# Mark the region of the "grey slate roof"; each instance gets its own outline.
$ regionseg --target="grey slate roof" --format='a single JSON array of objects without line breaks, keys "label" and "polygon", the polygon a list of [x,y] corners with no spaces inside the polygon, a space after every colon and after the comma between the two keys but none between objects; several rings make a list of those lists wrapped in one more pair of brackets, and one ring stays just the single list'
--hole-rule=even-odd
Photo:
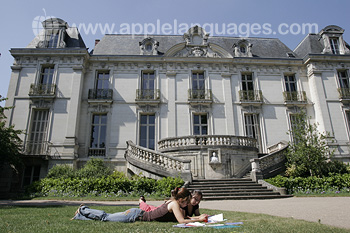
[{"label": "grey slate roof", "polygon": [[294,52],[298,57],[302,58],[306,56],[308,54],[321,54],[323,50],[324,46],[323,43],[323,39],[319,40],[320,36],[317,34],[308,34],[304,39],[296,48],[294,51]]},{"label": "grey slate roof", "polygon": [[[172,47],[177,44],[185,42],[182,35],[150,35],[145,37],[144,35],[128,35],[106,34],[94,48],[93,55],[140,55],[140,51],[139,42],[148,37],[152,38],[159,42],[158,51],[164,54]],[[287,53],[291,53],[294,52],[290,49],[278,39],[274,38],[251,38],[229,37],[209,37],[208,42],[216,44],[223,48],[234,57],[233,44],[234,44],[243,39],[252,44],[252,53],[254,57],[269,58],[288,58]]]},{"label": "grey slate roof", "polygon": [[[70,27],[66,29],[66,36],[65,38],[66,48],[86,48],[86,46],[77,28],[75,27]],[[44,34],[44,29],[40,34],[35,37],[28,45],[26,48],[36,48],[37,45],[40,40],[39,38]]]}]

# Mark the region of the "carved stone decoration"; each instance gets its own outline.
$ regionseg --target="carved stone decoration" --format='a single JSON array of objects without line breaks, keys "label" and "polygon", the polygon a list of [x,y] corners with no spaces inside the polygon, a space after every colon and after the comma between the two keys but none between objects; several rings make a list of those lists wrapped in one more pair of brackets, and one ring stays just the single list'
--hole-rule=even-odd
[{"label": "carved stone decoration", "polygon": [[287,108],[290,113],[295,114],[299,114],[303,112],[306,112],[306,109],[304,107],[292,106],[288,106]]},{"label": "carved stone decoration", "polygon": [[158,50],[159,44],[159,42],[154,39],[150,37],[149,37],[139,42],[140,50],[140,55],[157,55],[159,54]]},{"label": "carved stone decoration", "polygon": [[157,107],[152,105],[143,105],[138,108],[142,111],[140,112],[147,113],[153,113],[157,112]]},{"label": "carved stone decoration", "polygon": [[108,112],[108,111],[110,107],[110,105],[108,104],[99,103],[97,104],[90,104],[89,109],[90,112],[100,113],[104,113]]},{"label": "carved stone decoration", "polygon": [[209,113],[211,109],[212,108],[208,105],[198,104],[194,105],[191,105],[190,109],[194,111],[192,112],[199,113]]},{"label": "carved stone decoration", "polygon": [[256,114],[261,113],[261,106],[257,106],[249,105],[248,106],[244,106],[243,105],[242,110],[247,113]]},{"label": "carved stone decoration", "polygon": [[236,43],[234,43],[232,47],[234,48],[234,56],[237,57],[252,57],[252,51],[251,51],[253,44],[249,43],[247,40],[243,39],[241,40],[240,40]]},{"label": "carved stone decoration", "polygon": [[[185,33],[183,37],[185,42],[178,45],[174,46],[173,51],[169,52],[169,56],[182,57],[223,57],[222,52],[226,54],[225,57],[228,57],[227,52],[219,46],[214,44],[213,45],[208,42],[209,34],[205,32],[205,30],[198,26],[196,26],[191,28]],[[215,51],[218,49],[220,51]]]},{"label": "carved stone decoration", "polygon": [[54,102],[50,100],[36,99],[32,99],[31,101],[31,105],[32,104],[34,108],[46,109],[50,109],[52,107],[53,103]]}]

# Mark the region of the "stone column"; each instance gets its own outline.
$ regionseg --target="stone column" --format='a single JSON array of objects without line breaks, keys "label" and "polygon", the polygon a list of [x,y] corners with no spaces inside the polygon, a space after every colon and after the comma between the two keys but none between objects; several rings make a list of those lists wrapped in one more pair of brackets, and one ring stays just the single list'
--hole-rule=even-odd
[{"label": "stone column", "polygon": [[167,119],[168,121],[167,128],[168,126],[167,133],[167,137],[171,137],[176,136],[176,127],[177,123],[176,118],[176,103],[175,105],[176,97],[176,73],[174,72],[168,72],[166,73],[167,83],[167,95],[168,103],[167,101],[168,109],[168,115]]},{"label": "stone column", "polygon": [[[5,107],[11,107],[15,105],[14,101],[14,97],[17,96],[17,87],[21,69],[22,69],[22,66],[18,65],[13,65],[15,66],[11,66],[12,71],[8,91],[8,95],[7,93],[8,99],[6,100]],[[5,111],[5,114],[8,120],[6,121],[7,123],[5,124],[9,125],[12,124],[12,119],[13,109],[8,110],[10,111]]]},{"label": "stone column", "polygon": [[64,144],[64,149],[63,156],[73,158],[77,153],[78,148],[77,143],[77,138],[79,117],[81,101],[83,82],[83,78],[84,74],[83,65],[73,66],[72,89],[71,96],[70,98],[67,123],[66,134]]},{"label": "stone column", "polygon": [[333,129],[328,108],[326,97],[325,89],[323,85],[322,76],[322,72],[320,71],[315,70],[315,68],[312,64],[308,66],[308,75],[310,87],[310,91],[311,99],[314,104],[315,114],[315,121],[319,123],[318,127],[320,132],[326,132],[333,133]]},{"label": "stone column", "polygon": [[231,76],[233,76],[229,73],[222,73],[221,75],[222,77],[223,87],[224,101],[225,105],[226,125],[226,134],[229,135],[234,135],[234,121],[233,117],[234,115],[233,111],[232,98],[232,94],[233,92],[231,88]]}]

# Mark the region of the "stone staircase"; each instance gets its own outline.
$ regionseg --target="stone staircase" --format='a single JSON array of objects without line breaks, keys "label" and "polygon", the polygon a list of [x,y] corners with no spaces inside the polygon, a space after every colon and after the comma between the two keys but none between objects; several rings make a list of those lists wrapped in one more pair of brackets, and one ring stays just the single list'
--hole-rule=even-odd
[{"label": "stone staircase", "polygon": [[211,180],[205,179],[194,180],[188,187],[190,191],[197,189],[201,190],[203,194],[203,200],[229,200],[248,199],[266,199],[281,198],[292,197],[292,195],[282,195],[278,192],[274,192],[274,191],[255,182],[250,179],[244,178],[229,178],[231,179]]}]

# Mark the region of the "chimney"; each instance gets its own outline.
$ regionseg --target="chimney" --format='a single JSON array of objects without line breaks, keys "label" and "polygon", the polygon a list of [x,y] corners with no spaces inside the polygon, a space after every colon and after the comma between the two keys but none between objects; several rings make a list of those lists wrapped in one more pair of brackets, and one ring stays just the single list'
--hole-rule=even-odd
[{"label": "chimney", "polygon": [[100,39],[95,39],[95,47],[100,41]]}]

